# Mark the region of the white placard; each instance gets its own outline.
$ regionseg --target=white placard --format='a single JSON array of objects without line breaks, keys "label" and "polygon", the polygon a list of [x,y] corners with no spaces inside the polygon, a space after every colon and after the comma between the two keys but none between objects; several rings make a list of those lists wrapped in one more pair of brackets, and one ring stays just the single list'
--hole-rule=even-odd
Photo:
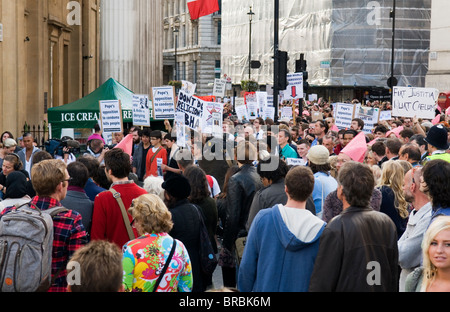
[{"label": "white placard", "polygon": [[186,142],[187,142],[186,138],[186,134],[184,122],[184,113],[177,112],[175,116],[175,124],[177,140],[177,145],[180,147],[186,147]]},{"label": "white placard", "polygon": [[287,158],[286,160],[286,164],[289,166],[306,166],[307,161],[306,159],[296,158]]},{"label": "white placard", "polygon": [[213,96],[220,97],[224,97],[225,95],[226,90],[227,80],[221,79],[215,79],[213,92]]},{"label": "white placard", "polygon": [[150,127],[150,108],[148,95],[133,95],[132,105],[133,105],[132,111],[132,115],[133,125],[135,126],[139,126]]},{"label": "white placard", "polygon": [[267,118],[274,120],[275,114],[275,107],[271,106],[267,106],[264,111],[264,115],[263,115],[264,120],[269,119]]},{"label": "white placard", "polygon": [[165,86],[163,87],[156,87],[152,88],[153,117],[155,121],[156,120],[175,119],[175,108],[174,104],[175,102],[175,98],[174,94],[175,92],[175,88],[171,86]]},{"label": "white placard", "polygon": [[101,125],[101,129],[105,132],[109,132],[113,133],[118,132],[123,132],[122,113],[121,104],[120,100],[109,100],[107,101],[99,101],[100,113]]},{"label": "white placard", "polygon": [[392,119],[392,111],[380,111],[380,114],[379,121],[388,121]]},{"label": "white placard", "polygon": [[362,106],[359,103],[356,107],[355,112],[355,118],[360,118],[364,123],[364,127],[363,132],[367,134],[372,133],[372,131],[375,127],[375,125],[379,120],[380,110],[377,108]]},{"label": "white placard", "polygon": [[439,93],[437,89],[431,88],[400,87],[394,87],[393,90],[392,116],[404,117],[408,117],[412,118],[416,116],[425,119],[431,119],[435,118],[435,111]]},{"label": "white placard", "polygon": [[286,89],[283,93],[284,96],[283,99],[288,100],[296,100],[304,97],[303,90],[303,73],[293,73],[287,75],[287,79],[288,85]]},{"label": "white placard", "polygon": [[196,84],[192,83],[191,82],[182,80],[182,85],[181,89],[187,93],[191,95],[194,95],[196,90]]},{"label": "white placard", "polygon": [[202,133],[217,135],[221,136],[223,131],[222,127],[223,115],[223,104],[214,102],[205,102],[203,107],[202,124]]},{"label": "white placard", "polygon": [[293,112],[292,107],[288,106],[286,106],[281,108],[281,119],[288,118],[290,120],[294,119],[293,118]]},{"label": "white placard", "polygon": [[179,91],[178,99],[176,111],[184,114],[184,124],[190,128],[196,130],[200,130],[202,118],[204,101],[203,101],[196,97],[192,96],[181,90]]},{"label": "white placard", "polygon": [[249,121],[250,119],[246,105],[239,105],[241,106],[236,106],[235,109],[238,119],[242,122],[243,121]]},{"label": "white placard", "polygon": [[334,107],[335,107],[335,115],[334,113],[335,121],[335,125],[340,129],[349,129],[351,126],[352,119],[354,118],[356,107],[354,104],[344,103],[336,103]]}]

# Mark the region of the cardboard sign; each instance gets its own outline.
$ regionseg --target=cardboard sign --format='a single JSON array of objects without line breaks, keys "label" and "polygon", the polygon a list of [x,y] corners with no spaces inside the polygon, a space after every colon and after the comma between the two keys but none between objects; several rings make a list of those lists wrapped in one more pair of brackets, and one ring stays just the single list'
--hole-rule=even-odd
[{"label": "cardboard sign", "polygon": [[101,129],[105,132],[115,133],[116,132],[123,132],[123,124],[121,104],[120,100],[110,100],[106,101],[100,101],[99,104],[100,109]]},{"label": "cardboard sign", "polygon": [[133,104],[132,112],[133,116],[132,118],[134,127],[135,126],[139,126],[150,127],[150,104],[149,100],[148,95],[133,95],[132,106]]},{"label": "cardboard sign", "polygon": [[196,130],[200,130],[203,113],[203,109],[204,101],[203,101],[196,97],[188,94],[184,91],[180,90],[178,98],[177,106],[176,111],[184,114],[184,125],[188,126],[191,129]]},{"label": "cardboard sign", "polygon": [[435,114],[436,104],[438,99],[439,93],[437,89],[431,88],[398,87],[394,87],[393,90],[392,116],[405,117],[412,118],[416,116],[425,119],[435,119]]},{"label": "cardboard sign", "polygon": [[154,119],[155,120],[175,119],[175,108],[174,104],[175,102],[175,98],[174,94],[175,92],[175,88],[170,86],[164,87],[156,87],[152,88],[153,115]]}]

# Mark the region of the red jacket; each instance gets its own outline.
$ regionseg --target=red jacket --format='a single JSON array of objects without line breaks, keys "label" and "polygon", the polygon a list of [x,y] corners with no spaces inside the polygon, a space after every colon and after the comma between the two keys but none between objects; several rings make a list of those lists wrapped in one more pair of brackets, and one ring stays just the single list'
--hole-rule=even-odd
[{"label": "red jacket", "polygon": [[[104,191],[96,196],[94,203],[94,207],[91,232],[91,240],[107,240],[116,244],[121,248],[130,240],[122,216],[119,205],[110,191]],[[114,189],[121,194],[122,200],[126,209],[130,207],[132,200],[142,195],[147,193],[144,189],[138,186],[134,183],[129,183],[125,184],[118,184],[113,186]],[[129,221],[131,224],[132,218],[128,213]],[[135,228],[134,230],[136,238],[138,235]]]}]

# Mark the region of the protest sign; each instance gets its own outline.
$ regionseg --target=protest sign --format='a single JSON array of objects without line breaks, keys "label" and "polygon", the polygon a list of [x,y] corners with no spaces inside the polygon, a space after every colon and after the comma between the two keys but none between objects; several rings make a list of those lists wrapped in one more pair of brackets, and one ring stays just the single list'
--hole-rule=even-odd
[{"label": "protest sign", "polygon": [[184,114],[184,124],[191,129],[195,130],[199,130],[201,126],[202,117],[203,113],[203,109],[204,101],[203,101],[196,97],[188,94],[184,91],[180,90],[178,98],[177,106],[176,111]]},{"label": "protest sign", "polygon": [[139,126],[150,127],[150,113],[149,100],[148,95],[133,95],[132,104],[133,105],[132,110],[132,115],[133,125],[135,126]]},{"label": "protest sign", "polygon": [[435,119],[435,114],[436,104],[439,93],[437,89],[431,88],[400,87],[394,87],[393,90],[392,116],[403,117],[408,117],[412,118],[416,116],[425,119]]},{"label": "protest sign", "polygon": [[392,111],[380,111],[380,114],[379,121],[387,121],[392,119]]},{"label": "protest sign", "polygon": [[156,87],[152,88],[153,115],[154,120],[174,119],[175,115],[175,106],[174,108],[175,98],[174,94],[175,92],[175,88],[170,86],[163,87]]},{"label": "protest sign", "polygon": [[182,80],[182,85],[181,89],[187,93],[187,94],[194,95],[195,93],[196,88],[196,84],[190,83],[192,82]]},{"label": "protest sign", "polygon": [[224,97],[225,95],[226,90],[227,80],[223,79],[215,79],[213,93],[214,96],[220,97]]},{"label": "protest sign", "polygon": [[356,106],[355,113],[355,117],[353,118],[360,118],[364,123],[364,127],[363,132],[367,134],[372,133],[372,131],[375,127],[375,124],[377,124],[379,120],[380,110],[377,108],[362,106],[359,104],[357,105]]},{"label": "protest sign", "polygon": [[256,100],[257,100],[260,112],[259,111],[259,116],[263,116],[265,108],[267,107],[268,100],[268,96],[267,92],[264,92],[258,91],[254,94],[256,95]]},{"label": "protest sign", "polygon": [[246,92],[244,96],[247,107],[248,113],[250,120],[253,120],[259,117],[260,110],[258,100],[257,102],[257,97],[255,92]]},{"label": "protest sign", "polygon": [[293,73],[287,75],[287,79],[288,85],[286,89],[283,93],[284,97],[282,97],[286,100],[293,100],[300,99],[304,97],[303,90],[303,73]]},{"label": "protest sign", "polygon": [[281,119],[287,119],[292,120],[293,118],[293,110],[291,106],[285,106],[281,108]]},{"label": "protest sign", "polygon": [[122,113],[121,104],[120,100],[110,100],[106,101],[99,101],[100,113],[101,125],[101,129],[105,132],[115,133],[116,132],[123,132]]},{"label": "protest sign", "polygon": [[178,112],[176,112],[175,117],[175,126],[177,138],[177,145],[180,147],[186,147],[186,143],[187,141],[185,127],[184,122],[185,118],[184,113]]},{"label": "protest sign", "polygon": [[223,107],[222,103],[212,102],[205,102],[203,107],[202,124],[202,133],[211,134],[215,136],[221,136],[223,131],[222,127],[223,115]]},{"label": "protest sign", "polygon": [[339,129],[349,129],[351,125],[352,119],[354,118],[356,107],[354,104],[344,103],[335,103],[334,107],[335,124]]},{"label": "protest sign", "polygon": [[263,117],[265,119],[263,120],[270,119],[274,120],[275,114],[275,107],[271,106],[267,106],[264,111]]}]

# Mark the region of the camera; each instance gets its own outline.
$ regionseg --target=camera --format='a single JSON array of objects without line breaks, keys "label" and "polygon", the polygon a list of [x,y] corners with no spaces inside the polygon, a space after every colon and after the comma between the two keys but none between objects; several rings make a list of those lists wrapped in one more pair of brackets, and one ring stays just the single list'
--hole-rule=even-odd
[{"label": "camera", "polygon": [[52,139],[46,142],[45,145],[45,150],[51,154],[53,156],[57,155],[63,157],[65,153],[66,154],[79,154],[81,151],[80,146],[80,142],[76,141],[69,137],[64,137],[59,140],[57,139]]}]

